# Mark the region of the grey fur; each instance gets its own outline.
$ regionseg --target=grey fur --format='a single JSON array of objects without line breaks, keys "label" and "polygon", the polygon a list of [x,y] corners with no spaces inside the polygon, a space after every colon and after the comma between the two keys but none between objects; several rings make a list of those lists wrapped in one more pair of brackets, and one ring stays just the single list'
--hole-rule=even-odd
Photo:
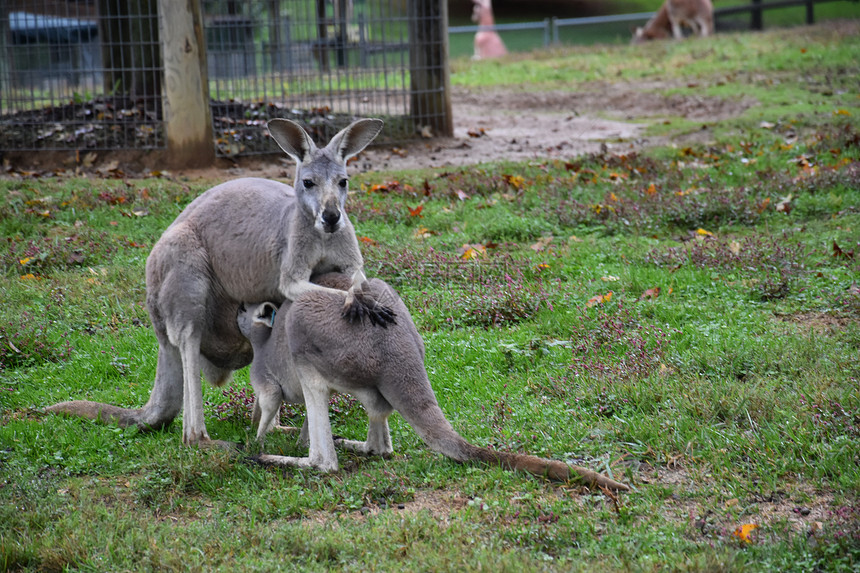
[{"label": "grey fur", "polygon": [[[407,309],[397,293],[383,281],[372,279],[366,289],[376,299],[391,307],[398,316],[398,322],[383,330],[363,321],[347,323],[339,319],[339,298],[328,291],[307,292],[294,303],[286,302],[279,307],[269,302],[246,306],[238,315],[239,328],[252,344],[255,356],[249,375],[257,397],[254,417],[259,423],[257,436],[259,441],[273,425],[282,401],[307,404],[307,416],[302,433],[303,440],[309,443],[309,455],[303,458],[260,454],[255,460],[268,465],[311,467],[324,471],[337,471],[338,461],[328,415],[329,398],[332,391],[349,393],[361,401],[369,417],[368,433],[365,441],[337,439],[338,445],[363,454],[387,455],[393,451],[387,419],[395,409],[432,449],[459,462],[482,461],[559,480],[579,479],[589,484],[627,491],[627,486],[588,469],[527,455],[494,451],[469,444],[453,429],[438,404],[424,366],[424,345]],[[315,279],[326,285],[341,289],[349,285],[349,278],[342,275],[328,275]]]},{"label": "grey fur", "polygon": [[[266,179],[244,178],[217,185],[193,200],[163,234],[153,248],[146,265],[147,304],[159,345],[156,379],[148,403],[138,410],[85,401],[60,402],[47,410],[143,428],[158,428],[168,425],[183,410],[183,443],[204,445],[211,443],[203,417],[201,371],[212,384],[224,385],[233,371],[251,363],[253,348],[237,328],[236,318],[240,302],[295,300],[306,292],[320,291],[340,301],[342,310],[352,317],[369,316],[384,326],[393,321],[393,315],[362,292],[363,261],[352,224],[343,210],[348,191],[346,161],[364,149],[382,129],[381,119],[360,119],[335,135],[327,146],[319,149],[299,124],[282,118],[269,121],[269,130],[275,140],[297,163],[294,187]],[[312,274],[337,271],[352,277],[344,292],[310,283]]]}]

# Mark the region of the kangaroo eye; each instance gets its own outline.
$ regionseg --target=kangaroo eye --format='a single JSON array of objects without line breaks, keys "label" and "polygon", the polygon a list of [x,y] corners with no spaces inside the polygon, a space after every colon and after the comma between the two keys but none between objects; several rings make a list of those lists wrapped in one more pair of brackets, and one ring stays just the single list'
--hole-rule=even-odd
[{"label": "kangaroo eye", "polygon": [[346,188],[348,183],[348,180],[346,179],[341,179],[338,184],[342,188]]},{"label": "kangaroo eye", "polygon": [[307,189],[314,188],[315,184],[312,180],[308,179],[303,179],[302,182],[303,186]]}]

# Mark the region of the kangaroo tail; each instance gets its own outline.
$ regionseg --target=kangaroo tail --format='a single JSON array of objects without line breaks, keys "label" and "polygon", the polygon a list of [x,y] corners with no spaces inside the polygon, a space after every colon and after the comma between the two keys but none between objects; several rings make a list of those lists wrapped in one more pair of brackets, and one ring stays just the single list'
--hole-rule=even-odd
[{"label": "kangaroo tail", "polygon": [[49,413],[64,414],[100,421],[107,424],[115,424],[121,427],[127,427],[136,426],[142,429],[157,429],[170,423],[161,423],[151,424],[144,422],[144,409],[129,409],[107,404],[89,401],[77,400],[62,402],[48,407],[44,410]]},{"label": "kangaroo tail", "polygon": [[508,469],[523,471],[557,481],[579,481],[589,486],[606,488],[614,490],[627,491],[631,489],[626,485],[587,468],[575,465],[569,465],[559,461],[542,458],[530,455],[506,452],[500,452],[475,446],[465,441],[461,450],[467,451],[470,459],[479,460],[504,467]]},{"label": "kangaroo tail", "polygon": [[523,454],[496,451],[476,446],[468,442],[457,433],[445,417],[427,384],[428,393],[424,393],[418,401],[409,399],[402,393],[383,392],[384,396],[419,435],[430,448],[458,462],[480,461],[513,470],[521,470],[537,476],[564,482],[577,480],[591,486],[626,491],[630,488],[601,474],[580,466],[566,464],[562,462]]}]

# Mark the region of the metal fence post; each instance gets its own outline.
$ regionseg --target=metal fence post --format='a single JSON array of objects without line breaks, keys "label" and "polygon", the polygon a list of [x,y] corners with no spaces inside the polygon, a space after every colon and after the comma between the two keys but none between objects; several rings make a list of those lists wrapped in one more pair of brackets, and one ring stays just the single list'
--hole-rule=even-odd
[{"label": "metal fence post", "polygon": [[806,0],[806,21],[809,26],[814,23],[814,0]]}]

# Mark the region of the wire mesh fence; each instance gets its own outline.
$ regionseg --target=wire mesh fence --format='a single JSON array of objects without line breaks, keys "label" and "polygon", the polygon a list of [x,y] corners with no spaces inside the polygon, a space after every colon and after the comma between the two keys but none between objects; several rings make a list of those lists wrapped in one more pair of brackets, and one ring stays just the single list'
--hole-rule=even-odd
[{"label": "wire mesh fence", "polygon": [[[402,141],[415,137],[415,132],[451,119],[444,105],[444,82],[431,80],[445,76],[447,61],[422,58],[428,41],[443,42],[439,18],[414,9],[421,2],[402,0],[201,0],[214,140],[217,155],[233,156],[275,152],[277,148],[266,135],[265,121],[276,116],[300,120],[318,140],[326,140],[356,117],[381,117],[387,121],[382,141]],[[157,149],[165,147],[164,75],[158,20],[158,0],[2,0],[0,10],[0,150],[68,150]]]},{"label": "wire mesh fence", "polygon": [[158,148],[162,146],[161,78],[157,16],[147,9],[155,0],[114,1],[110,2],[42,0],[4,0],[0,14],[0,101],[3,110],[0,116],[0,148],[21,150]]}]

